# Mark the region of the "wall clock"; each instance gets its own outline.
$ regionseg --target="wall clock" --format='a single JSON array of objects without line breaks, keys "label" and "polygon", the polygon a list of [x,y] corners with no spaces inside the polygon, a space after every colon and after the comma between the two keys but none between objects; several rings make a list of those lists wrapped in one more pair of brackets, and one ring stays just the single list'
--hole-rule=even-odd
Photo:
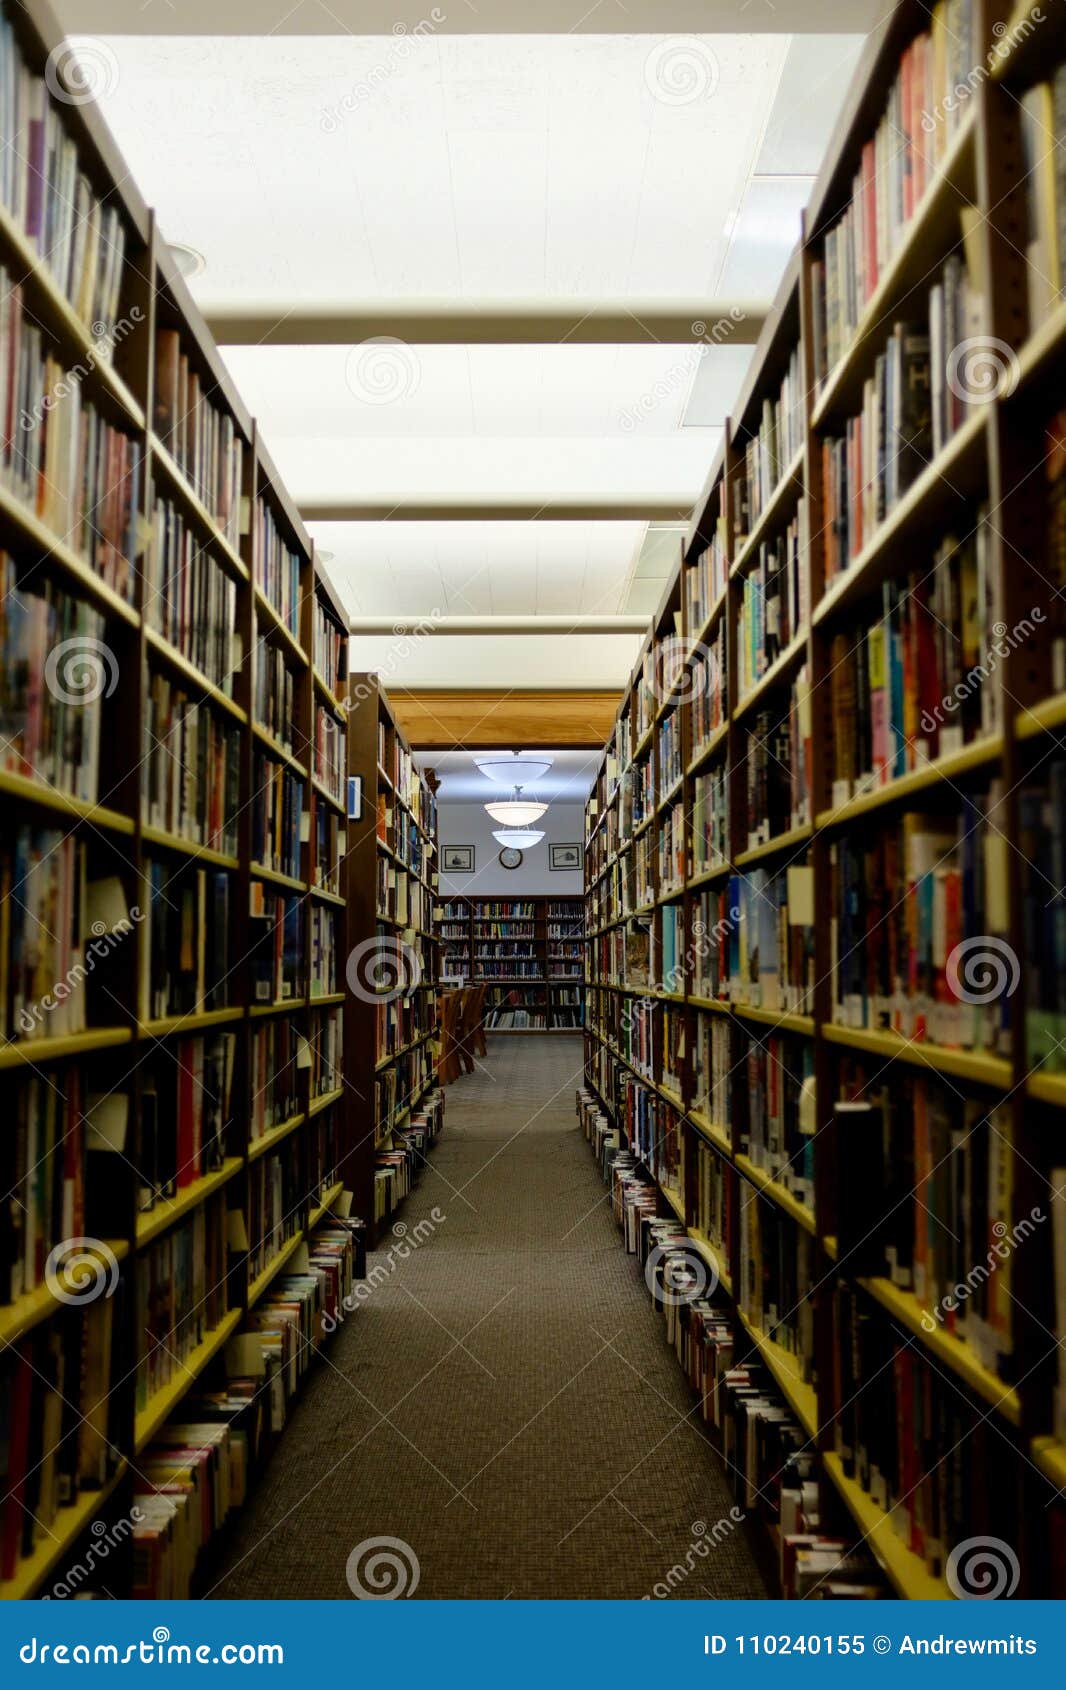
[{"label": "wall clock", "polygon": [[499,854],[499,861],[502,867],[509,870],[517,869],[523,861],[523,851],[513,847],[504,847]]}]

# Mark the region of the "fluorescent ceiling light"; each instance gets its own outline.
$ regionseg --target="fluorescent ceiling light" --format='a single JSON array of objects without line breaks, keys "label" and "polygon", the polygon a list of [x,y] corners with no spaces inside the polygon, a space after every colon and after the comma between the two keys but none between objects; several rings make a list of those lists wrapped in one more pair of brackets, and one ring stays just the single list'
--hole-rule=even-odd
[{"label": "fluorescent ceiling light", "polygon": [[522,849],[529,848],[541,841],[545,836],[543,830],[510,828],[506,829],[494,830],[494,837],[502,846]]},{"label": "fluorescent ceiling light", "polygon": [[552,761],[548,759],[527,758],[519,754],[474,757],[475,762],[480,772],[495,783],[513,787],[543,778],[552,768]]}]

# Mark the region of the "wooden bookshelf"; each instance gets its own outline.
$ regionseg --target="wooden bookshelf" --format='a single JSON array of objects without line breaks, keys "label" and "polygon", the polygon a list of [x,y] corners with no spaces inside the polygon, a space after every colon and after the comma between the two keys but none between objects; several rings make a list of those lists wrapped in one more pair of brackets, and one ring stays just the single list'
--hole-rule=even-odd
[{"label": "wooden bookshelf", "polygon": [[[116,883],[131,926],[99,983],[88,978],[86,1026],[49,1034],[46,1014],[28,1035],[6,1024],[0,1057],[11,1091],[39,1082],[74,1098],[119,1096],[125,1119],[107,1166],[107,1222],[87,1211],[81,1227],[121,1278],[122,1295],[91,1301],[77,1319],[108,1318],[112,1356],[105,1483],[87,1487],[47,1522],[0,1597],[37,1595],[50,1572],[72,1561],[94,1521],[125,1517],[143,1480],[136,1460],[190,1392],[226,1379],[226,1346],[299,1259],[300,1247],[332,1210],[372,1223],[375,1188],[359,1065],[373,1009],[353,1004],[345,962],[362,938],[376,939],[373,819],[368,860],[348,807],[348,774],[362,769],[359,728],[389,710],[384,695],[368,709],[355,707],[347,673],[348,620],[263,440],[95,104],[53,100],[53,111],[97,200],[120,216],[125,245],[113,358],[99,357],[95,336],[8,210],[0,207],[0,264],[19,282],[28,315],[63,368],[82,363],[81,397],[137,448],[139,479],[130,499],[129,593],[96,571],[75,535],[58,534],[8,486],[0,490],[0,549],[12,558],[20,587],[48,586],[102,616],[102,641],[115,661],[100,720],[96,797],[74,796],[31,771],[0,773],[0,792],[10,824],[54,830],[84,849],[87,884]],[[138,1406],[137,1365],[165,1334],[137,1330],[137,1295],[152,1260],[201,1223],[221,1226],[221,1313],[164,1387]],[[224,1041],[216,1132],[172,1178],[151,1127],[185,1081],[207,1093],[203,1061],[214,1040]],[[163,351],[169,336],[226,436],[240,443],[240,474],[206,479],[206,449],[195,463],[180,438],[196,407],[168,414]],[[154,749],[178,761],[182,740],[175,699],[227,750],[212,814],[176,816],[191,784],[142,777]],[[62,1272],[0,1306],[4,1366],[32,1368],[35,1343],[69,1320],[78,1280]],[[192,990],[171,999],[149,973],[155,910],[188,889]],[[47,3],[3,3],[2,17],[29,69],[39,77],[64,37]],[[285,1215],[261,1237],[288,1235],[284,1247],[264,1264],[252,1193],[280,1168]],[[165,620],[180,590],[156,575],[171,542],[186,571],[201,570],[212,597],[190,588],[184,614]],[[433,811],[427,810],[426,978],[435,981],[429,880],[435,873]],[[264,932],[276,897],[291,911],[282,946]],[[273,782],[288,781],[286,827],[265,807]],[[127,1594],[130,1567],[111,1561],[110,1591]],[[435,1085],[435,1049],[429,1037],[426,1081],[406,1111]],[[275,545],[280,573],[268,580],[269,546]],[[207,956],[222,958],[206,992]],[[433,985],[425,993],[427,1026],[433,1028]]]},{"label": "wooden bookshelf", "polygon": [[[584,899],[522,893],[477,899],[452,896],[436,904],[436,922],[440,931],[441,983],[446,986],[460,983],[487,986],[484,1017],[486,1032],[508,1033],[580,1031],[584,1023],[585,916]],[[502,1016],[517,1015],[519,1024],[501,1024]],[[503,975],[487,971],[486,964],[505,968]],[[500,913],[511,908],[528,912],[522,916]],[[517,967],[507,970],[507,958],[514,957]],[[522,1016],[529,1017],[529,1025],[521,1024]]]},{"label": "wooden bookshelf", "polygon": [[359,795],[347,817],[344,891],[349,919],[349,956],[344,1021],[345,1082],[363,1102],[354,1153],[372,1239],[394,1211],[375,1202],[379,1159],[395,1148],[397,1130],[434,1085],[440,1049],[437,1000],[438,944],[434,923],[438,871],[435,781],[415,768],[409,746],[377,674],[351,675],[349,685],[354,707],[349,714],[347,772]]},{"label": "wooden bookshelf", "polygon": [[[905,49],[930,23],[929,7],[900,0],[872,32],[775,302],[620,706],[586,813],[587,990],[586,1083],[625,1141],[621,1096],[634,1079],[659,1102],[663,1139],[681,1129],[685,1226],[696,1247],[722,1260],[721,1291],[736,1303],[738,1355],[756,1352],[818,1452],[823,1528],[864,1540],[892,1589],[906,1598],[948,1598],[953,1592],[906,1544],[898,1509],[885,1514],[838,1459],[833,1371],[838,1315],[852,1297],[902,1350],[961,1413],[994,1423],[992,1519],[972,1526],[1008,1539],[1023,1566],[1019,1595],[1051,1595],[1051,1508],[1062,1506],[1066,1467],[1054,1427],[1052,1227],[1036,1226],[1010,1260],[1012,1353],[1000,1359],[935,1320],[911,1289],[861,1273],[839,1249],[835,1159],[845,1127],[833,1114],[848,1074],[901,1100],[908,1085],[941,1086],[959,1120],[994,1112],[1013,1224],[1047,1206],[1050,1171],[1060,1165],[1066,1052],[1026,1046],[1035,1021],[1033,927],[1025,925],[1029,847],[1022,830],[1027,793],[1062,749],[1066,696],[1055,691],[1051,636],[1063,641],[1056,598],[1062,561],[1049,555],[1046,430],[1062,406],[1066,321],[1061,300],[1044,320],[1028,320],[1024,173],[1018,99],[1066,58],[1062,22],[1009,37],[1009,7],[978,3],[975,64],[996,62],[989,85],[962,102],[950,133],[930,139],[927,179],[833,368],[818,370],[820,264],[848,203]],[[994,888],[1005,913],[988,926],[1021,964],[1000,1032],[952,1041],[891,1030],[875,1016],[838,1014],[833,950],[834,881],[841,845],[860,848],[913,814],[956,829],[964,807],[988,792],[1004,793],[993,819],[1004,853]],[[885,781],[856,779],[842,792],[835,763],[834,718],[851,718],[833,687],[843,633],[851,650],[883,613],[887,591],[934,564],[941,542],[977,533],[981,505],[996,513],[982,535],[989,621],[1023,633],[1000,659],[987,704],[936,753],[915,726],[911,761]],[[929,291],[952,255],[962,255],[980,285],[983,331],[1016,357],[1016,368],[986,402],[960,403],[948,432],[834,575],[828,445],[858,413],[895,323],[927,320]],[[781,1226],[813,1240],[813,1350],[797,1383],[796,1357],[748,1313],[738,1227],[724,1256],[702,1230],[695,1170],[699,1145],[709,1145],[738,1202],[773,1205]],[[733,977],[726,938],[723,983],[711,988],[694,953],[695,922],[751,879],[793,870],[809,876],[809,968],[804,980],[770,986]],[[810,701],[809,814],[748,816],[748,728],[761,709],[786,705],[795,677],[805,672]],[[813,1202],[753,1153],[748,1138],[758,1111],[746,1060],[772,1046],[791,1053],[811,1111],[809,1159],[788,1170],[811,1178]],[[759,567],[759,549],[785,536],[802,503],[807,524],[797,553],[805,612],[742,691],[739,684],[745,583]],[[801,371],[802,440],[781,453],[753,519],[734,520],[750,449],[791,365]],[[711,1107],[697,1062],[708,1057],[711,1024],[719,1028],[730,1102]],[[706,799],[718,774],[724,836],[712,861],[695,850]],[[721,702],[692,680],[715,655],[721,626],[727,630]],[[655,848],[681,810],[682,864]],[[676,1209],[675,1184],[651,1164],[646,1171],[661,1187],[663,1215]],[[1032,606],[1046,614],[1034,632]]]}]

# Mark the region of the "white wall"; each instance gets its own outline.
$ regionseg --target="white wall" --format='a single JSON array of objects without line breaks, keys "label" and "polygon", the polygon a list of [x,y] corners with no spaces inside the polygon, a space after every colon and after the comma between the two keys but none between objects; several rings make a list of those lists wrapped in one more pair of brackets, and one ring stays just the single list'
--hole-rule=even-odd
[{"label": "white wall", "polygon": [[545,839],[524,852],[524,861],[514,872],[503,869],[498,860],[500,846],[492,834],[498,824],[489,817],[480,803],[461,803],[441,803],[438,812],[438,833],[442,861],[444,845],[472,844],[475,848],[475,868],[472,874],[440,875],[439,897],[443,899],[453,895],[475,897],[542,895],[569,897],[580,896],[583,891],[583,872],[550,871],[548,847],[550,843],[583,845],[584,805],[572,804],[552,804],[536,826],[544,829]]}]

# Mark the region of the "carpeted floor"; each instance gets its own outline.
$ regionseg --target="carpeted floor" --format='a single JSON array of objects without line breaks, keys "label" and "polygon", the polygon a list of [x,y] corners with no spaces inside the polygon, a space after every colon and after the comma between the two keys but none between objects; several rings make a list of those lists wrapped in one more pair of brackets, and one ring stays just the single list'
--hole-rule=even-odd
[{"label": "carpeted floor", "polygon": [[[743,1528],[728,1523],[733,1496],[692,1415],[693,1403],[636,1268],[621,1246],[598,1173],[575,1119],[574,1092],[582,1077],[579,1037],[494,1037],[480,1070],[448,1088],[444,1134],[399,1223],[421,1241],[393,1263],[338,1333],[308,1381],[263,1482],[240,1518],[213,1597],[352,1599],[346,1568],[356,1547],[383,1537],[397,1542],[353,1556],[350,1579],[427,1598],[638,1598],[656,1588],[680,1599],[749,1598],[766,1594]],[[726,1523],[703,1554],[697,1548],[719,1520]]]}]

